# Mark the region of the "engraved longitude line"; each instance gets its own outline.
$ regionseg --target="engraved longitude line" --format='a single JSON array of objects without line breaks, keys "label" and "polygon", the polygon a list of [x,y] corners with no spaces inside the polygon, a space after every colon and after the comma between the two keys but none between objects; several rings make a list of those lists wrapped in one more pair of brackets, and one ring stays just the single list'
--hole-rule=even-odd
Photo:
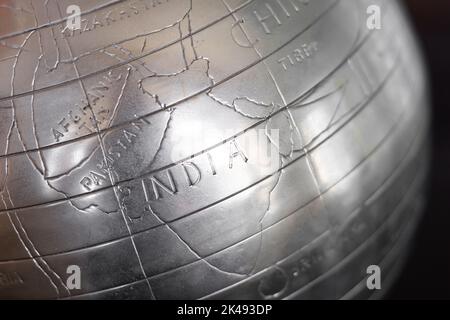
[{"label": "engraved longitude line", "polygon": [[[11,216],[11,212],[8,212],[7,215],[9,221],[20,243],[30,258],[25,260],[31,260],[38,270],[42,272],[45,278],[47,278],[50,283],[50,285],[55,291],[58,298],[60,296],[60,292],[57,286],[49,274],[45,271],[36,258],[39,257],[39,262],[43,263],[49,271],[54,274],[56,278],[60,279],[58,275],[51,269],[45,261],[40,255],[37,251],[27,235],[27,234],[19,220],[20,228],[16,226],[14,221]],[[31,245],[35,253],[32,253],[20,231],[22,231],[25,237]],[[3,204],[7,207],[9,207],[2,192],[1,196]],[[8,188],[5,189],[8,193],[8,199],[10,203],[13,203],[9,194]],[[13,212],[14,216],[18,220],[17,212]]]},{"label": "engraved longitude line", "polygon": [[[48,272],[49,276],[52,275],[56,280],[60,285],[67,293],[70,297],[70,291],[65,284],[61,278],[50,266],[45,259],[40,253],[37,249],[30,237],[27,231],[23,225],[16,211],[13,214],[15,219],[17,222],[17,227],[19,228],[19,232],[23,233],[23,238],[24,242],[28,243],[29,247],[31,250],[34,257],[35,258],[39,261]],[[58,290],[58,296],[60,295],[59,288]]]},{"label": "engraved longitude line", "polygon": [[[322,197],[316,173],[314,172],[313,168],[310,163],[311,160],[307,146],[303,150],[308,167],[313,179],[314,184],[322,202],[326,210],[327,210]],[[273,83],[283,101],[284,106],[288,106],[287,101],[278,84],[273,74],[267,64],[267,60],[263,60],[263,64]],[[292,123],[296,131],[300,138],[301,143],[305,142],[304,137],[293,116],[287,107],[286,111],[289,115],[290,122]],[[238,23],[240,28],[245,36],[248,42],[251,43],[251,42],[247,33],[244,29],[240,23]],[[259,51],[253,44],[250,44],[260,58],[262,59],[263,55]],[[335,1],[333,5],[330,8],[338,5],[339,1]],[[237,23],[238,21],[234,14],[233,15]],[[226,5],[225,0],[221,1]],[[279,172],[281,177],[282,171]],[[262,227],[262,220],[261,225]]]},{"label": "engraved longitude line", "polygon": [[[35,142],[42,168],[41,173],[45,179],[46,174],[47,170],[45,160],[44,162],[43,152],[40,148],[39,138],[38,137],[35,118],[35,97],[34,93],[31,97],[31,113],[32,129]],[[36,82],[37,73],[41,63],[41,61],[44,57],[44,49],[43,47],[41,34],[38,30],[38,38],[40,54],[38,58],[38,63],[37,61],[36,67],[33,73],[32,84],[32,91],[34,91]],[[49,19],[48,6],[48,0],[46,0],[45,5],[46,7],[47,19]],[[38,24],[38,20],[35,14],[33,14],[36,27]],[[36,11],[32,1],[30,1],[30,4],[34,13]],[[59,59],[59,48],[55,43],[56,49],[58,53],[58,57],[57,62]]]},{"label": "engraved longitude line", "polygon": [[[7,215],[10,222],[14,231],[23,247],[29,256],[33,263],[44,275],[48,280],[50,282],[50,286],[54,289],[57,295],[58,298],[59,296],[59,290],[58,288],[49,275],[43,269],[37,262],[35,257],[32,254],[29,249],[26,245],[12,219],[11,215],[8,213]],[[6,204],[3,194],[2,196],[2,200],[6,206]]]},{"label": "engraved longitude line", "polygon": [[[225,0],[221,0],[223,3],[227,8],[232,15],[235,21],[235,22],[239,27],[239,28],[244,35],[246,39],[249,44],[249,47],[253,48],[255,52],[263,62],[264,66],[276,88],[283,102],[284,106],[286,106],[287,102],[277,82],[269,68],[266,61],[263,56],[260,52],[255,46],[255,44],[250,41],[250,37],[246,31],[242,26],[242,20],[240,21],[237,17],[235,13],[231,9]],[[327,8],[326,12],[336,5],[339,1],[340,0],[336,0],[330,8]]]},{"label": "engraved longitude line", "polygon": [[[48,187],[67,198],[68,195],[62,191],[57,189],[53,184],[52,186],[50,179],[47,179],[47,167],[43,155],[43,150],[40,146],[39,138],[37,132],[35,117],[35,96],[34,93],[31,97],[31,110],[32,130],[37,150],[38,155],[41,163],[42,169],[36,165],[34,160],[27,151],[27,148],[24,141],[20,130],[17,125],[17,131],[22,145],[25,153],[33,167],[41,174]],[[32,82],[31,86],[34,92],[37,74],[39,68],[41,64],[41,61],[44,57],[44,50],[42,42],[42,38],[39,30],[37,33],[40,53],[36,66],[33,73]],[[59,63],[59,48],[57,44],[56,39],[54,39],[54,44],[57,51],[57,58],[54,66],[49,69],[50,72],[54,68],[56,68]],[[74,204],[72,200],[68,200],[70,206],[79,211],[87,213],[86,208],[80,208]],[[45,4],[47,12],[47,19],[49,19],[48,6],[48,0],[46,0]],[[31,0],[30,3],[34,13],[36,10]],[[35,14],[34,17],[36,26],[38,22]],[[48,67],[47,63],[44,64],[49,68]],[[52,32],[53,35],[53,29]]]},{"label": "engraved longitude line", "polygon": [[[20,219],[16,211],[13,213],[18,225],[13,227],[14,229],[20,231],[23,236],[21,240],[22,243],[27,244],[27,252],[30,247],[34,257],[39,257],[38,261],[45,267],[49,273],[48,276],[53,275],[61,285],[68,293],[70,296],[70,292],[63,282],[58,274],[50,267],[37,249],[33,242],[29,236]],[[36,144],[39,149],[39,145],[37,138],[35,130],[34,113],[34,94],[31,97],[31,108],[33,127],[33,132],[35,139]],[[41,163],[43,168],[42,170],[35,164],[34,160],[29,156],[28,157],[29,161],[36,170],[43,175],[43,170],[45,170],[45,164],[42,157],[41,153],[39,152]],[[32,88],[34,88],[37,72],[40,65],[41,59],[43,56],[43,51],[41,50],[41,54],[38,58],[35,69],[33,71],[32,84]],[[22,146],[26,151],[25,141],[23,140],[15,114],[16,111],[13,107],[14,115],[14,120],[16,124],[16,129]],[[8,187],[7,186],[6,191],[8,195],[8,198],[12,206],[14,206]],[[31,37],[31,34],[35,34],[33,31],[23,44],[24,47]],[[33,14],[36,25],[38,22],[35,14]],[[30,0],[30,3],[35,13],[34,6]],[[38,36],[39,41],[41,41],[39,31]],[[57,293],[58,298],[60,293],[58,288]],[[19,52],[17,57],[19,58],[21,52]],[[12,102],[15,107],[14,100],[13,102]],[[12,87],[12,91],[15,88]],[[42,49],[42,45],[40,48]],[[13,87],[14,85],[12,82]]]},{"label": "engraved longitude line", "polygon": [[[308,146],[308,144],[304,144],[303,151],[307,165],[313,180],[316,190],[318,193],[324,208],[327,213],[329,228],[333,228],[331,220],[331,215],[326,205],[322,195],[322,191],[320,187],[319,179],[312,160]],[[289,107],[286,110],[289,115],[291,123],[292,123],[303,145],[304,139],[304,135],[301,129],[296,122],[293,116]],[[347,80],[343,88],[342,95],[328,124],[327,128],[331,125],[335,116],[340,108],[346,92],[349,80]],[[358,48],[352,56],[355,56],[361,47],[357,45],[361,32],[359,28],[354,45],[351,47],[350,52],[354,51],[354,48]],[[277,82],[268,68],[268,72],[278,88]],[[317,138],[313,138],[311,143]],[[371,30],[368,35],[372,34]],[[349,57],[346,62],[350,61]]]},{"label": "engraved longitude line", "polygon": [[[26,156],[35,170],[39,172],[42,175],[44,175],[44,169],[38,166],[36,163],[35,159],[32,158],[30,153],[26,152],[27,149],[28,151],[28,147],[23,138],[22,131],[20,128],[18,119],[16,117],[16,105],[14,100],[11,101],[14,111],[14,116],[15,126],[21,146],[22,146],[22,152],[25,152]],[[34,87],[35,80],[36,78],[36,74],[40,64],[40,57],[38,57],[38,61],[33,72],[32,83],[32,87]],[[31,107],[33,110],[34,102],[34,95],[32,95],[31,98]],[[32,121],[34,118],[34,112],[35,111],[31,110]],[[35,149],[39,150],[39,144],[37,144]],[[34,121],[32,125],[34,131],[35,127]],[[38,151],[39,155],[42,151]]]},{"label": "engraved longitude line", "polygon": [[[43,268],[31,252],[25,240],[19,230],[22,230],[35,252],[34,253],[38,256],[40,255],[29,238],[24,228],[18,228],[13,220],[9,211],[8,210],[7,215],[14,231],[23,247],[35,265],[44,275],[50,282],[51,287],[55,289],[57,295],[59,298],[60,293],[58,288],[49,275]],[[24,40],[15,56],[15,60],[12,69],[11,80],[10,84],[11,88],[11,93],[13,96],[15,87],[14,85],[17,65],[22,52],[31,37],[33,36],[34,32],[31,32]],[[1,192],[2,201],[7,209],[9,207],[5,199],[4,191],[7,191],[7,197],[11,206],[15,207],[11,197],[7,183],[7,179],[9,172],[9,159],[6,157],[5,165],[6,169],[5,176],[5,183]],[[13,128],[16,128],[22,143],[22,141],[17,123],[15,103],[11,100],[12,106],[12,124],[8,133],[7,150],[8,151],[10,144],[10,140]],[[49,272],[53,274],[58,278],[60,277],[47,265],[45,260],[41,257],[40,261],[47,268]],[[13,214],[17,215],[16,210]],[[19,221],[20,227],[21,227],[20,219]]]},{"label": "engraved longitude line", "polygon": [[[137,258],[140,270],[146,281],[149,291],[150,298],[155,299],[155,296],[143,266],[142,260],[137,249],[131,229],[123,211],[120,205],[120,201],[117,192],[116,188],[113,187],[113,190],[117,205],[121,213],[129,235],[129,238],[133,247],[134,252]],[[97,136],[100,144],[104,162],[108,163],[102,137],[98,126],[98,122],[96,118],[95,113],[90,105],[90,109],[93,118],[93,122],[97,132]],[[80,78],[80,75],[75,61],[73,64],[75,72],[84,95],[87,103],[89,103],[89,99],[84,84]],[[66,38],[65,41],[70,55],[73,59],[73,52],[69,43]],[[112,175],[111,170],[107,170],[111,184],[114,184],[114,179]],[[56,2],[60,14],[62,17],[62,12],[60,6],[58,2]]]},{"label": "engraved longitude line", "polygon": [[[225,0],[222,0],[222,3],[226,6],[228,10],[232,15],[236,23],[250,45],[258,56],[260,60],[262,60],[266,70],[269,74],[281,99],[282,99],[284,106],[288,106],[285,98],[275,79],[269,69],[266,61],[263,56],[250,40],[250,38],[245,30],[242,26],[241,21],[238,20],[235,13],[233,13],[231,9]],[[259,235],[260,233],[259,241],[259,245],[257,251],[256,257],[252,268],[249,274],[253,274],[257,267],[259,259],[263,249],[263,229],[264,231],[263,221],[270,209],[271,202],[271,198],[272,194],[277,187],[281,179],[283,171],[281,169],[278,173],[278,176],[274,185],[271,189],[268,195],[268,204],[263,215],[259,220]],[[280,158],[279,167],[281,168],[283,165],[281,157]],[[339,1],[335,1],[336,4]]]},{"label": "engraved longitude line", "polygon": [[[56,51],[56,60],[53,66],[49,66],[47,63],[47,61],[44,57],[44,63],[48,70],[48,72],[50,72],[56,69],[58,66],[60,62],[60,52],[59,47],[57,43],[55,32],[53,27],[50,28],[51,31],[53,43],[55,47]],[[49,8],[48,3],[49,0],[45,0],[45,4],[44,5],[46,9],[46,14],[47,20],[51,21],[50,20]],[[36,88],[33,88],[33,92],[35,89]],[[40,36],[40,31],[39,34]]]},{"label": "engraved longitude line", "polygon": [[[161,219],[157,213],[152,211],[153,215],[162,223],[160,224],[165,224],[168,229],[198,260],[196,261],[202,261],[213,269],[221,273],[241,277],[246,275],[241,273],[231,272],[224,270],[205,259],[180,235],[176,232],[172,226]],[[159,151],[166,136],[168,130],[170,126],[171,117],[168,122],[163,135],[159,143],[158,149],[148,167],[151,167],[156,158]],[[167,76],[175,75],[188,70],[189,66],[186,57],[184,45],[182,43],[181,48],[185,65],[185,68],[181,71]],[[118,46],[121,51],[127,54],[129,58],[133,58],[133,54],[120,46]],[[192,10],[192,0],[190,0],[190,7],[188,11],[185,15],[185,17],[189,17],[189,15]],[[182,38],[181,25],[181,21],[176,23],[178,23],[179,27],[180,38]],[[142,63],[143,67],[148,70],[145,64],[146,63]],[[116,59],[120,59],[116,55],[112,55]],[[194,53],[196,48],[192,47]],[[193,41],[189,43],[193,46]],[[157,74],[154,76],[158,76]],[[173,111],[169,111],[172,113]],[[145,187],[144,190],[145,193]],[[148,198],[148,196],[145,197]]]},{"label": "engraved longitude line", "polygon": [[[159,220],[161,224],[165,224],[168,229],[198,260],[203,262],[213,269],[221,273],[239,277],[246,276],[246,274],[244,274],[233,272],[229,272],[220,268],[202,257],[182,236],[178,234],[172,226],[164,221],[160,217],[157,213],[152,211],[153,215]],[[159,144],[158,150],[150,163],[147,167],[151,167],[156,158],[159,151],[160,150],[165,137],[170,126],[171,117],[166,127],[162,138]],[[168,76],[176,75],[189,69],[189,63],[187,62],[184,45],[182,43],[182,50],[185,67],[182,71],[169,75]],[[184,17],[189,17],[189,15],[192,10],[192,0],[190,0],[190,8]],[[181,26],[181,22],[182,21],[178,22],[179,28],[180,38],[182,37]],[[131,58],[133,58],[132,52],[124,52]],[[142,63],[144,68],[148,70],[144,63]],[[195,48],[193,47],[191,48],[195,53]],[[114,55],[114,58],[119,59],[118,57]],[[192,46],[194,42],[189,42]],[[119,48],[125,50],[119,46]],[[158,76],[157,74],[154,76]],[[144,190],[145,193],[145,187]],[[145,197],[148,198],[148,196]]]},{"label": "engraved longitude line", "polygon": [[[31,158],[31,156],[27,153],[30,161],[34,165],[35,169],[39,171],[44,178],[46,174],[46,166],[45,162],[43,158],[43,151],[39,148],[40,146],[38,137],[37,132],[35,117],[35,95],[31,95],[30,107],[33,136],[34,136],[34,141],[36,146],[42,169],[38,168],[37,166]],[[40,57],[38,57],[38,61],[34,70],[32,80],[32,87],[34,89],[38,70],[40,66],[41,60],[43,57],[43,52],[41,47]],[[24,150],[28,150],[22,139],[19,139],[22,143]],[[40,34],[39,35],[39,42],[41,41]],[[17,128],[18,133],[20,134],[19,128]]]},{"label": "engraved longitude line", "polygon": [[[14,93],[14,86],[16,71],[16,69],[21,53],[24,49],[24,47],[29,40],[33,36],[33,32],[27,36],[21,44],[16,55],[14,55],[14,61],[11,72],[10,86],[11,88],[11,95],[15,94]],[[10,142],[14,128],[17,128],[16,113],[14,100],[11,100],[11,112],[12,116],[11,125],[7,137],[5,150],[5,154],[8,154],[10,145]],[[4,180],[2,188],[0,191],[2,194],[7,186],[7,181],[9,173],[9,160],[6,155]],[[8,206],[4,207],[8,209]]]}]

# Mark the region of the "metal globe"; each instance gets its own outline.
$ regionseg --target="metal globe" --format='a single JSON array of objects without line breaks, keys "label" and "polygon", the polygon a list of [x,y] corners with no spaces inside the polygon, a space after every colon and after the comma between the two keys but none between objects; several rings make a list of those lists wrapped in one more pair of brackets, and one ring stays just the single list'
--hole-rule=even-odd
[{"label": "metal globe", "polygon": [[[330,299],[375,298],[384,296],[403,262],[422,208],[427,165],[428,100],[422,60],[407,19],[398,1],[366,0],[139,0],[135,1],[75,0],[5,0],[0,5],[0,271],[0,298],[88,299]],[[381,289],[372,287],[368,278],[374,270],[383,272]]]}]

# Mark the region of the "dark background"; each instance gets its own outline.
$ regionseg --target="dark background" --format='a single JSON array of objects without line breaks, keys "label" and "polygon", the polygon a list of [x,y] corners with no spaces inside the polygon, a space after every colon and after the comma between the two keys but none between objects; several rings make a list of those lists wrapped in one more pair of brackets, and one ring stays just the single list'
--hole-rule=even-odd
[{"label": "dark background", "polygon": [[433,151],[432,155],[429,200],[425,216],[420,225],[411,255],[406,266],[388,298],[393,299],[450,299],[450,136],[450,0],[404,0],[405,4],[410,12],[411,18],[422,46],[428,64],[431,87],[432,109],[433,113],[432,134]]}]

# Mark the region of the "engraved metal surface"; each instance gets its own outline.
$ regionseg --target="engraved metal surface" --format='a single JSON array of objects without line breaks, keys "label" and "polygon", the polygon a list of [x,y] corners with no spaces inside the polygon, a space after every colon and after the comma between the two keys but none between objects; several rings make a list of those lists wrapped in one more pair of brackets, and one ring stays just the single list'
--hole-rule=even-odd
[{"label": "engraved metal surface", "polygon": [[[0,298],[109,299],[194,299],[369,298],[373,294],[366,287],[366,267],[375,264],[381,267],[386,278],[394,275],[420,216],[427,165],[428,100],[422,62],[407,20],[397,1],[379,0],[33,0],[4,0],[0,2],[0,214]],[[367,7],[375,3],[382,9],[382,29],[372,31],[367,27]],[[66,7],[75,4],[81,6],[81,29],[71,30],[66,27]],[[69,289],[67,267],[72,265],[80,267],[81,287]]]}]

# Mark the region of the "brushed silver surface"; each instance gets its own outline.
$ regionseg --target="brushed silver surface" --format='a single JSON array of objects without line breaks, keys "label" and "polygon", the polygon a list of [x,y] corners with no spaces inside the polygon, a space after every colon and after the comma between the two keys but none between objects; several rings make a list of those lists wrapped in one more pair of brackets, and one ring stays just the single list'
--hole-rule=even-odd
[{"label": "brushed silver surface", "polygon": [[[369,298],[374,294],[365,287],[366,267],[379,264],[386,278],[393,278],[404,258],[422,209],[427,166],[429,110],[423,64],[408,22],[398,1],[368,0],[147,0],[130,1],[92,0],[8,0],[0,2],[0,235],[0,298],[109,299],[276,299],[287,298],[310,299]],[[67,29],[66,7],[75,4],[81,7],[81,30]],[[367,8],[373,4],[381,7],[382,29],[369,31]],[[67,267],[73,265],[81,267],[81,288],[69,289]]]}]

